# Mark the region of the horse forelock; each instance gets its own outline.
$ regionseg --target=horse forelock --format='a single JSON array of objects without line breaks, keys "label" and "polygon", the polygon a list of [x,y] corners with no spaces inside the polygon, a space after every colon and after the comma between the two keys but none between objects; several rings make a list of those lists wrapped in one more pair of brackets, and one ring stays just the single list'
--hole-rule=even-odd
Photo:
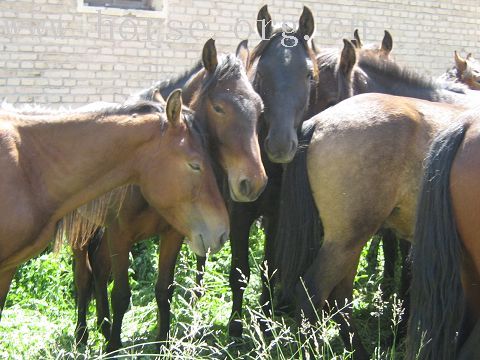
[{"label": "horse forelock", "polygon": [[[284,32],[283,28],[278,28],[273,31],[271,36],[269,39],[260,41],[251,52],[249,67],[247,70],[251,70],[251,67],[257,62],[269,47],[273,43],[281,38],[284,38],[284,35],[292,36],[296,38],[298,42],[296,46],[302,46],[306,53],[308,58],[310,58],[312,65],[312,72],[314,80],[318,80],[318,73],[319,71],[317,61],[317,54],[314,46],[313,39],[305,40],[303,36],[298,34],[297,32]],[[308,45],[311,41],[312,46]],[[285,39],[289,39],[285,37]]]}]

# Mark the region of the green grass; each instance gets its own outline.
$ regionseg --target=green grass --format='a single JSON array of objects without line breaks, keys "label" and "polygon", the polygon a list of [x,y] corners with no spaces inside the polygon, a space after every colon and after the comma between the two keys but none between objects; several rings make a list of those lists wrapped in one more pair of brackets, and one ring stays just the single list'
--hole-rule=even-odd
[{"label": "green grass", "polygon": [[[251,234],[251,251],[250,260],[252,275],[245,294],[244,334],[242,339],[229,339],[226,330],[231,308],[231,294],[228,282],[230,264],[229,245],[208,259],[204,287],[205,295],[197,301],[190,295],[195,286],[195,258],[185,245],[182,251],[177,265],[175,280],[177,285],[172,305],[171,345],[165,357],[181,359],[279,359],[302,358],[297,348],[300,340],[292,319],[277,317],[270,321],[274,334],[271,340],[264,339],[258,321],[261,316],[259,309],[260,277],[263,243],[263,232],[256,227]],[[0,358],[23,359],[76,359],[105,358],[103,337],[95,330],[95,313],[93,301],[90,306],[88,346],[76,348],[73,336],[76,318],[71,260],[69,249],[64,249],[60,255],[46,253],[22,266],[15,277],[0,324]],[[156,328],[156,304],[154,294],[154,287],[156,276],[156,244],[152,241],[146,241],[137,245],[135,252],[142,254],[132,259],[131,277],[132,301],[123,323],[122,340],[125,348],[120,357],[135,358],[155,357],[154,341]],[[401,359],[401,350],[388,348],[385,341],[393,335],[398,318],[398,302],[393,295],[389,301],[383,301],[379,290],[382,277],[382,266],[366,271],[369,267],[366,256],[362,257],[355,283],[354,316],[364,342],[376,359]],[[300,329],[303,334],[313,332],[312,341],[303,345],[313,347],[314,353],[328,359],[347,359],[352,357],[345,350],[338,334],[338,329],[327,314],[317,329]]]}]

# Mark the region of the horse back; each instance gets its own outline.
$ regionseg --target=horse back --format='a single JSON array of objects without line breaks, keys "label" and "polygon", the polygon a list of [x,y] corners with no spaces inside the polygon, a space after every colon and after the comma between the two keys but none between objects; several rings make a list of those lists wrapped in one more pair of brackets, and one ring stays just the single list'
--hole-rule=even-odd
[{"label": "horse back", "polygon": [[[386,220],[387,227],[393,228],[407,238],[412,238],[417,195],[419,190],[422,171],[422,163],[434,135],[450,123],[462,109],[453,105],[433,103],[428,101],[381,94],[362,94],[346,100],[316,116],[316,129],[308,150],[308,174],[316,197],[326,198],[316,202],[338,210],[337,217],[342,218],[341,214],[351,210],[351,204],[357,204],[358,219],[365,220],[361,213],[367,210]],[[342,209],[337,194],[343,194],[348,201]],[[350,226],[360,228],[366,224],[353,222]],[[350,202],[352,197],[357,197],[356,201]]]}]

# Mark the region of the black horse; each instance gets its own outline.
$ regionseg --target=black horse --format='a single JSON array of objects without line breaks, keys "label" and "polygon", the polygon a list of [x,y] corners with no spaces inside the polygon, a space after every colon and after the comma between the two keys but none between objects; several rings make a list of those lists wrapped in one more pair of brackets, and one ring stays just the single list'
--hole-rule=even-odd
[{"label": "black horse", "polygon": [[260,301],[266,314],[270,314],[270,290],[274,284],[274,278],[272,273],[274,268],[273,249],[278,216],[279,198],[282,174],[282,165],[292,160],[296,152],[298,143],[297,130],[305,119],[314,113],[313,106],[315,102],[318,79],[318,69],[311,39],[314,29],[314,20],[311,11],[305,6],[299,20],[299,25],[296,31],[286,27],[282,29],[273,29],[272,20],[266,5],[260,9],[257,19],[257,31],[263,39],[252,52],[249,64],[249,75],[256,91],[260,94],[264,103],[264,111],[261,118],[259,133],[262,158],[269,180],[266,189],[257,201],[250,203],[232,202],[229,207],[231,227],[231,240],[232,260],[230,274],[230,285],[232,289],[233,301],[232,312],[229,324],[229,335],[236,337],[241,336],[243,330],[241,320],[243,294],[250,275],[250,268],[248,263],[249,233],[251,226],[257,218],[262,217],[265,234],[265,252],[264,257],[269,269],[268,274],[262,273],[262,291]]}]

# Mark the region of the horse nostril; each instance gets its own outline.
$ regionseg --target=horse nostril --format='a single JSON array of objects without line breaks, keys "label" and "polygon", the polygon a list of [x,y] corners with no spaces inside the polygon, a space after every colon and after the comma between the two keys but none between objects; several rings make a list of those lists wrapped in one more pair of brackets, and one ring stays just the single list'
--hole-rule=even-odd
[{"label": "horse nostril", "polygon": [[240,181],[239,186],[240,193],[244,196],[248,197],[251,192],[251,185],[249,180],[245,179],[244,179]]}]

